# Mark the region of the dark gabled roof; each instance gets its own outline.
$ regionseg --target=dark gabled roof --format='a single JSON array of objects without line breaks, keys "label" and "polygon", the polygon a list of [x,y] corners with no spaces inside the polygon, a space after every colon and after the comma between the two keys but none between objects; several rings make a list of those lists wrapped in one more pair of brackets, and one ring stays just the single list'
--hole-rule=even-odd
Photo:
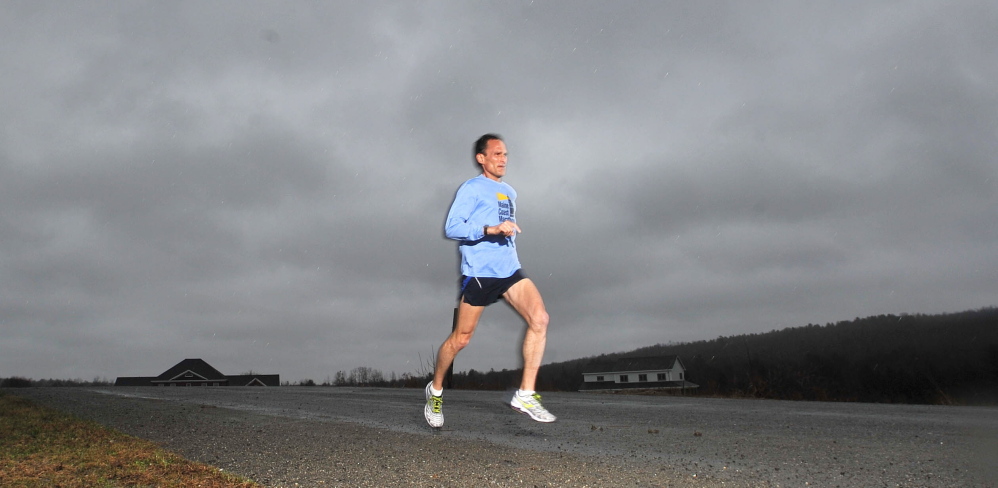
[{"label": "dark gabled roof", "polygon": [[673,368],[677,361],[682,366],[682,362],[677,355],[668,355],[670,356],[646,357],[627,357],[611,359],[598,359],[591,362],[584,367],[583,374],[619,372],[669,370]]},{"label": "dark gabled roof", "polygon": [[201,359],[185,359],[162,374],[155,378],[156,380],[163,381],[167,381],[172,380],[189,371],[205,380],[217,380],[221,381],[227,378],[220,372]]},{"label": "dark gabled roof", "polygon": [[115,383],[116,386],[148,386],[171,385],[202,385],[225,386],[280,386],[280,377],[276,374],[257,374],[226,376],[201,359],[185,359],[157,377],[118,377]]}]

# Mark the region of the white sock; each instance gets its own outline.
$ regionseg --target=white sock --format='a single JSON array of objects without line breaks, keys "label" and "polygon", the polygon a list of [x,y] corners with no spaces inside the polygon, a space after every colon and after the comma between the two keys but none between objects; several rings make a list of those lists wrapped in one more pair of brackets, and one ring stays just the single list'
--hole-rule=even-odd
[{"label": "white sock", "polygon": [[431,395],[436,396],[442,396],[442,394],[443,390],[438,390],[434,389],[432,385],[430,385],[430,389]]},{"label": "white sock", "polygon": [[519,396],[524,398],[528,398],[535,394],[536,392],[532,390],[528,391],[526,391],[518,389],[516,394]]}]

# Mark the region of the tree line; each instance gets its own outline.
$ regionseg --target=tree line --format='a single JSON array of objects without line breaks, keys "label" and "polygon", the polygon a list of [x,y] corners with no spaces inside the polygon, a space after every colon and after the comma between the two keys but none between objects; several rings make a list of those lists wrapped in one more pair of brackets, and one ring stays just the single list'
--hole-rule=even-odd
[{"label": "tree line", "polygon": [[48,387],[70,387],[93,386],[112,386],[114,382],[104,378],[97,377],[91,381],[87,381],[80,379],[67,380],[55,379],[44,379],[36,380],[29,378],[14,376],[0,379],[0,388]]},{"label": "tree line", "polygon": [[[811,324],[764,333],[734,336],[681,344],[661,344],[599,358],[677,355],[685,363],[687,380],[700,384],[697,394],[704,395],[767,398],[771,399],[933,404],[998,404],[998,308],[986,308],[981,310],[939,315],[881,315],[822,325]],[[591,360],[584,359],[543,366],[540,375],[546,386],[555,389],[574,390],[581,386],[581,374]]]},{"label": "tree line", "polygon": [[333,378],[327,377],[323,382],[317,382],[312,379],[304,379],[294,383],[286,382],[282,386],[318,386],[357,387],[422,388],[428,380],[429,375],[425,373],[414,374],[410,373],[396,374],[393,370],[388,377],[380,370],[369,367],[357,367],[348,372],[337,371]]}]

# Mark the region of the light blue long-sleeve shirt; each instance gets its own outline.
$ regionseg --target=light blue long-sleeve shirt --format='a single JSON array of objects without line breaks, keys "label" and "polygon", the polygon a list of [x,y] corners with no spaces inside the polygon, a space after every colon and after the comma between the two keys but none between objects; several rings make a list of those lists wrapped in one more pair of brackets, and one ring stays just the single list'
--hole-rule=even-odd
[{"label": "light blue long-sleeve shirt", "polygon": [[520,266],[515,247],[515,235],[508,237],[500,235],[485,236],[484,226],[495,226],[507,220],[515,221],[515,204],[516,192],[509,184],[495,181],[481,175],[464,182],[458,190],[445,222],[445,234],[447,238],[460,241],[459,248],[462,258],[461,269],[463,275],[470,277],[482,277],[505,278],[511,276]]}]

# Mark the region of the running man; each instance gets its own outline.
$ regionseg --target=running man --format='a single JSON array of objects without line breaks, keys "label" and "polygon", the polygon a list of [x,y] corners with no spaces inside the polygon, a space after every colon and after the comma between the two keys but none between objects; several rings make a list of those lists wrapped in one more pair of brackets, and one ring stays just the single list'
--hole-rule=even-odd
[{"label": "running man", "polygon": [[470,341],[485,307],[503,298],[525,319],[527,328],[522,347],[524,363],[521,384],[509,403],[512,408],[539,422],[553,422],[557,419],[543,407],[535,388],[536,377],[544,354],[549,317],[540,294],[534,283],[521,272],[515,246],[516,235],[522,231],[515,221],[515,190],[501,180],[506,173],[507,151],[503,139],[497,134],[485,134],[477,140],[474,147],[474,158],[481,167],[482,174],[465,182],[458,190],[445,222],[445,237],[459,241],[462,273],[460,299],[455,328],[439,349],[433,379],[425,388],[426,403],[423,414],[431,427],[438,428],[443,426],[442,395],[444,377],[456,356]]}]

